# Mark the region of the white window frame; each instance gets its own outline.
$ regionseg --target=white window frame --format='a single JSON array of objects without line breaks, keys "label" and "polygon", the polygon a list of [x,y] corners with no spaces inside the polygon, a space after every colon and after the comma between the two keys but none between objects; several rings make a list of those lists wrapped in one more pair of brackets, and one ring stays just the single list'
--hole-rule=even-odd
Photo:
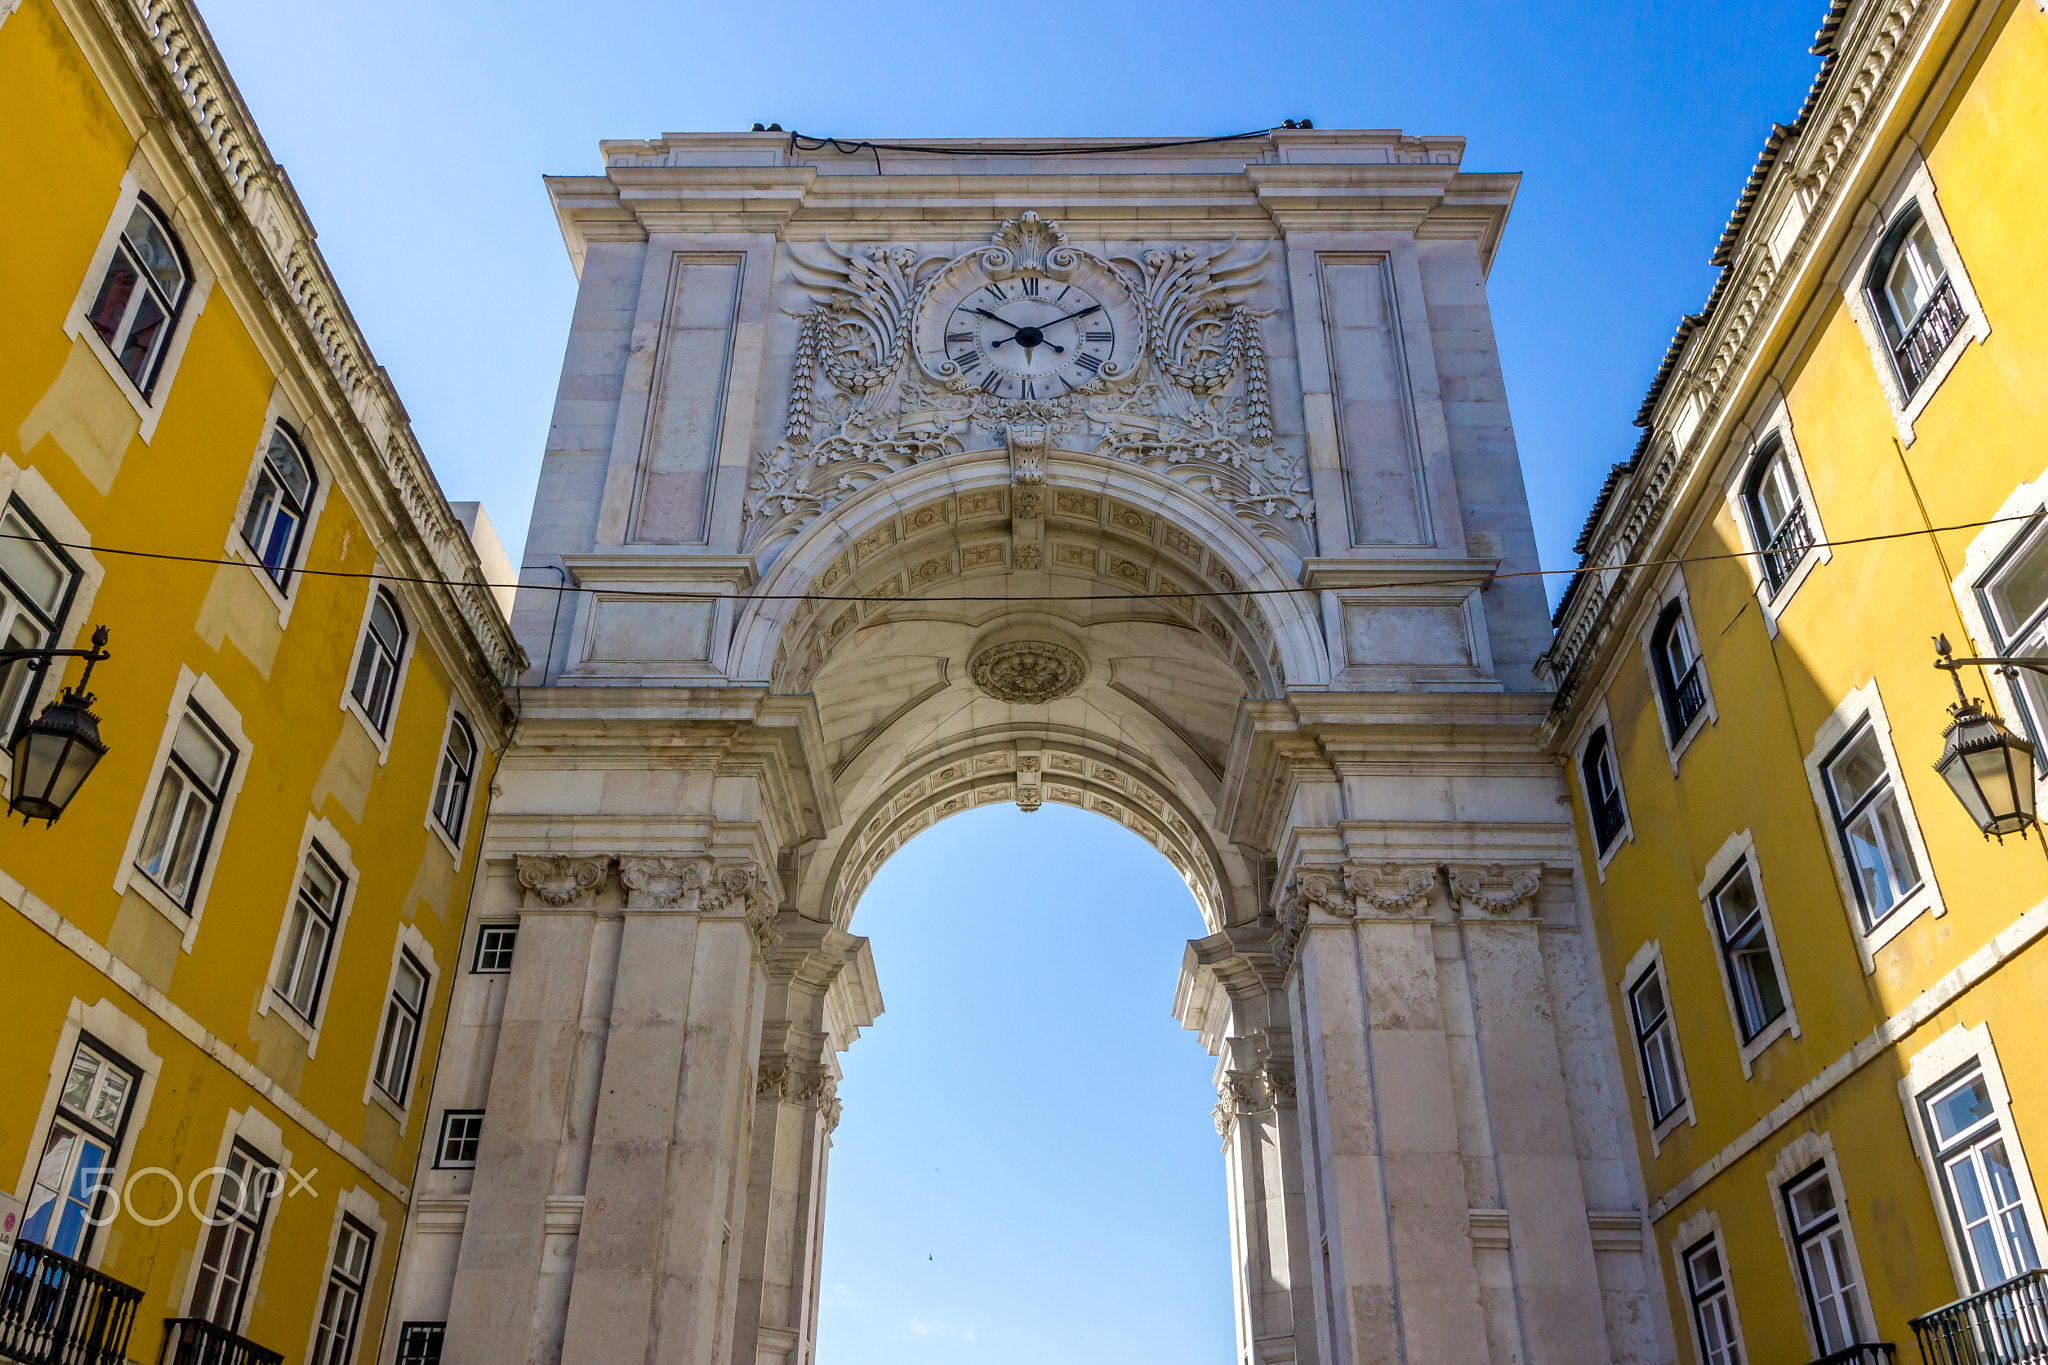
[{"label": "white window frame", "polygon": [[[1998,657],[2020,647],[2019,639],[2007,639],[1989,618],[1980,593],[1995,569],[2030,536],[2048,537],[2048,470],[2036,479],[2013,489],[1992,520],[1972,540],[1965,554],[1963,568],[1950,586],[1975,655]],[[2048,794],[2048,774],[2042,773],[2041,758],[2048,753],[2048,705],[2036,706],[2016,682],[1996,668],[1972,671],[1969,684],[1974,693],[1981,684],[1998,714],[2037,743],[2036,780],[2037,809]]]},{"label": "white window frame", "polygon": [[385,1257],[389,1241],[387,1224],[380,1201],[359,1184],[343,1192],[338,1199],[332,1216],[323,1273],[311,1316],[305,1360],[314,1362],[328,1287],[333,1278],[334,1259],[345,1219],[352,1220],[371,1234],[372,1242],[364,1289],[358,1302],[356,1327],[349,1349],[342,1359],[343,1365],[360,1357],[374,1292],[383,1280],[378,1271],[379,1262]]},{"label": "white window frame", "polygon": [[[1690,606],[1689,591],[1682,571],[1674,565],[1669,576],[1658,590],[1638,633],[1638,653],[1649,683],[1658,732],[1665,746],[1672,773],[1676,776],[1682,756],[1706,727],[1719,724],[1712,683],[1704,659],[1704,640],[1697,629]],[[1698,654],[1698,672],[1704,702],[1683,733],[1674,737],[1663,684],[1659,676],[1653,641],[1665,613],[1674,602],[1678,604],[1680,616]]]},{"label": "white window frame", "polygon": [[[238,1141],[274,1165],[280,1176],[279,1187],[272,1195],[251,1256],[242,1293],[242,1318],[245,1323],[248,1311],[257,1298],[268,1251],[291,1182],[287,1174],[291,1169],[291,1150],[284,1145],[283,1130],[253,1107],[247,1110],[230,1110],[212,1164],[215,1176],[206,1186],[200,1206],[209,1218],[218,1200],[219,1188],[232,1151]],[[210,1229],[202,1222],[185,1271],[185,1283],[178,1297],[178,1317],[194,1317],[194,1297],[201,1277],[206,1239]]]},{"label": "white window frame", "polygon": [[[1634,841],[1632,815],[1622,772],[1617,736],[1603,694],[1596,702],[1571,749],[1572,772],[1580,790],[1587,817],[1587,831],[1593,848],[1596,878],[1604,885],[1606,867],[1623,846]],[[1584,758],[1594,736],[1602,731],[1606,734],[1610,761],[1622,810],[1622,823],[1614,838],[1605,849],[1599,847],[1597,827],[1594,821],[1595,795],[1585,777]]]},{"label": "white window frame", "polygon": [[[378,998],[365,1081],[364,1102],[378,1104],[404,1127],[412,1101],[418,1097],[422,1088],[419,1073],[427,1051],[430,1026],[435,1020],[435,994],[443,982],[430,944],[412,924],[402,925],[394,940],[386,978],[386,988]],[[393,1099],[378,1081],[378,1055],[381,1050],[385,1020],[395,989],[401,960],[409,954],[426,973],[419,1023],[408,1068],[408,1080],[404,1102]]]},{"label": "white window frame", "polygon": [[[439,840],[459,866],[462,859],[462,844],[471,829],[470,822],[476,815],[476,806],[486,751],[478,726],[465,712],[459,699],[451,700],[445,719],[439,747],[436,752],[432,778],[429,787],[424,824]],[[460,835],[452,835],[442,824],[436,807],[442,768],[446,760],[450,738],[458,722],[465,727],[473,746],[469,790],[463,806]]]},{"label": "white window frame", "polygon": [[1984,1077],[2000,1131],[2004,1136],[2036,1248],[2048,1252],[2048,1222],[2044,1217],[2018,1126],[2014,1123],[2010,1108],[2010,1094],[1987,1024],[1967,1027],[1957,1024],[1913,1055],[1898,1086],[1910,1136],[1926,1177],[1949,1258],[1958,1299],[1975,1293],[1973,1263],[1958,1237],[1950,1211],[1947,1183],[1921,1108],[1921,1100],[1974,1063]]},{"label": "white window frame", "polygon": [[[263,994],[257,1010],[259,1017],[275,1013],[306,1040],[308,1059],[315,1056],[328,1005],[333,995],[333,986],[348,923],[361,881],[348,844],[325,818],[308,814],[301,836]],[[305,1020],[277,988],[276,982],[288,949],[295,902],[308,860],[315,845],[344,878],[342,896],[328,953],[326,974],[312,1020]]]},{"label": "white window frame", "polygon": [[514,935],[514,960],[517,953],[517,939],[520,928],[520,921],[516,919],[480,920],[470,951],[470,975],[509,975],[511,967],[484,967],[480,965],[486,935],[492,931],[511,930]]},{"label": "white window frame", "polygon": [[478,1108],[470,1109],[453,1108],[442,1111],[440,1124],[437,1129],[434,1143],[432,1168],[446,1170],[473,1170],[478,1162],[474,1156],[465,1161],[460,1159],[450,1160],[446,1157],[450,1125],[457,1119],[475,1118],[479,1125],[478,1140],[480,1144],[480,1126],[485,1110]]},{"label": "white window frame", "polygon": [[[1893,743],[1891,727],[1875,677],[1846,695],[1817,729],[1804,761],[1810,793],[1816,805],[1854,941],[1865,973],[1875,972],[1876,953],[1923,914],[1942,917],[1947,911],[1918,817]],[[1923,873],[1920,887],[1897,904],[1878,925],[1865,928],[1856,874],[1843,846],[1825,773],[1825,764],[1866,719],[1882,753],[1893,793],[1902,813],[1911,850]]]},{"label": "white window frame", "polygon": [[[1684,1058],[1670,974],[1666,970],[1659,940],[1650,940],[1640,947],[1625,968],[1619,983],[1621,1025],[1634,1061],[1653,1157],[1661,1153],[1662,1144],[1681,1123],[1697,1127],[1694,1092]],[[1663,989],[1673,1054],[1686,1093],[1680,1103],[1661,1120],[1654,1120],[1649,1078],[1637,1037],[1631,991],[1651,970],[1657,974]]]},{"label": "white window frame", "polygon": [[[421,630],[421,623],[415,620],[398,588],[373,576],[369,581],[361,617],[344,673],[339,706],[363,727],[377,749],[379,767],[387,763],[402,709],[405,683]],[[386,590],[397,607],[404,635],[394,677],[390,710],[385,729],[381,730],[353,695],[355,676],[363,649],[368,645],[371,616],[380,588]],[[372,575],[383,575],[391,571],[380,560],[373,564]]]},{"label": "white window frame", "polygon": [[[319,452],[306,424],[286,394],[281,380],[273,388],[242,488],[225,532],[224,549],[227,556],[247,565],[277,610],[279,629],[287,627],[314,535],[334,481],[329,467]],[[313,472],[316,481],[312,499],[307,506],[292,571],[281,589],[242,535],[242,527],[264,466],[271,437],[281,421],[288,428]]]},{"label": "white window frame", "polygon": [[[1752,1078],[1756,1058],[1782,1035],[1801,1036],[1796,1003],[1776,936],[1760,862],[1750,829],[1732,833],[1708,863],[1697,893],[1708,936],[1708,945],[1720,979],[1744,1078]],[[1742,1041],[1743,1027],[1736,987],[1730,974],[1712,897],[1740,864],[1746,863],[1757,898],[1762,927],[1786,1008],[1747,1042]]]},{"label": "white window frame", "polygon": [[1861,1291],[1864,1320],[1856,1325],[1859,1334],[1875,1340],[1874,1306],[1870,1300],[1868,1279],[1862,1268],[1846,1196],[1831,1136],[1828,1132],[1802,1132],[1778,1151],[1766,1179],[1779,1233],[1788,1258],[1808,1340],[1810,1357],[1817,1360],[1829,1353],[1822,1344],[1800,1255],[1800,1240],[1791,1223],[1786,1191],[1818,1166],[1823,1167],[1833,1195],[1849,1263],[1854,1268],[1857,1287]]},{"label": "white window frame", "polygon": [[1732,1268],[1717,1212],[1704,1209],[1688,1217],[1679,1226],[1669,1248],[1682,1310],[1693,1345],[1695,1359],[1705,1365],[1708,1360],[1700,1334],[1689,1263],[1690,1255],[1710,1243],[1719,1255],[1735,1347],[1743,1365],[1752,1365],[1741,1324],[1739,1305],[1733,1291]]},{"label": "white window frame", "polygon": [[[1742,455],[1734,465],[1723,493],[1740,542],[1748,553],[1741,560],[1751,579],[1769,637],[1777,637],[1780,618],[1814,569],[1831,561],[1832,552],[1782,394],[1773,394]],[[1773,591],[1763,561],[1764,546],[1757,541],[1745,490],[1759,462],[1774,446],[1782,453],[1788,473],[1801,500],[1814,542],[1780,587]]]},{"label": "white window frame", "polygon": [[[24,500],[11,496],[0,496],[0,516],[10,517],[34,539],[6,532],[0,522],[0,532],[8,537],[0,546],[0,552],[11,552],[18,543],[33,546],[45,560],[54,561],[64,583],[55,608],[46,608],[26,590],[16,591],[12,586],[0,585],[0,645],[9,645],[14,622],[26,621],[33,633],[19,645],[29,649],[54,648],[72,615],[81,574],[73,557]],[[44,693],[40,673],[53,673],[55,669],[35,670],[32,660],[19,659],[0,667],[0,679],[11,680],[18,668],[22,690],[17,711],[0,704],[0,749],[11,739],[17,726],[36,715],[36,704]]]},{"label": "white window frame", "polygon": [[[132,1156],[145,1123],[162,1065],[162,1058],[150,1049],[148,1027],[120,1010],[106,997],[90,1005],[74,997],[67,1007],[51,1057],[45,1091],[12,1195],[25,1205],[31,1193],[43,1151],[43,1143],[55,1118],[65,1078],[80,1039],[88,1035],[139,1073],[119,1149],[112,1154],[110,1188],[125,1189]],[[99,1267],[111,1239],[96,1236],[88,1247],[84,1263],[91,1268]]]},{"label": "white window frame", "polygon": [[[38,470],[17,465],[4,455],[0,455],[0,504],[17,497],[51,536],[58,540],[79,571],[66,613],[51,644],[51,648],[81,648],[96,596],[104,580],[104,569],[88,547],[93,537]],[[51,666],[34,677],[23,699],[23,717],[33,717],[57,694],[66,669]],[[12,756],[0,735],[0,782],[12,784]]]},{"label": "white window frame", "polygon": [[[252,766],[254,748],[246,736],[240,714],[209,676],[193,674],[188,667],[181,665],[166,714],[167,720],[148,773],[148,778],[112,888],[119,894],[134,890],[182,930],[181,950],[191,953],[231,823],[235,802]],[[189,910],[179,906],[135,865],[170,750],[189,703],[198,706],[236,749],[236,760],[219,803],[214,832],[194,889]]]},{"label": "white window frame", "polygon": [[[146,445],[152,440],[198,317],[203,313],[216,277],[202,249],[203,235],[178,208],[180,197],[168,192],[139,148],[121,179],[114,206],[62,328],[64,334],[87,348],[107,371],[139,420],[138,436]],[[89,320],[89,314],[135,206],[144,191],[153,200],[183,249],[192,280],[170,336],[166,339],[150,396],[144,396]]]},{"label": "white window frame", "polygon": [[[1992,330],[1969,276],[1966,264],[1949,230],[1923,156],[1915,149],[1894,177],[1891,189],[1874,202],[1875,210],[1842,278],[1844,301],[1865,342],[1901,440],[1910,447],[1916,421],[1971,343],[1982,343]],[[1864,288],[1870,268],[1889,231],[1909,204],[1917,206],[1941,255],[1968,321],[1911,395],[1902,392],[1890,344],[1878,319],[1873,314]]]}]

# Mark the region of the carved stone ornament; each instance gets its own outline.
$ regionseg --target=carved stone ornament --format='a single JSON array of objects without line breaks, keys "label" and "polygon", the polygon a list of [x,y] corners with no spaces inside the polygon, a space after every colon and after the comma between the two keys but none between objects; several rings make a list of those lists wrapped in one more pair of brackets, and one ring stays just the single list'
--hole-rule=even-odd
[{"label": "carved stone ornament", "polygon": [[976,686],[993,698],[1007,703],[1030,705],[1044,704],[1070,695],[1080,687],[1087,674],[1086,662],[1071,650],[1048,641],[1024,640],[994,644],[970,659],[970,674]]},{"label": "carved stone ornament", "polygon": [[[757,551],[780,543],[875,480],[930,461],[978,449],[1076,450],[1147,467],[1204,495],[1299,556],[1314,553],[1313,505],[1303,438],[1276,436],[1259,314],[1249,305],[1269,266],[1266,246],[1164,244],[1128,257],[1104,258],[1068,242],[1059,225],[1029,212],[1002,225],[987,244],[954,256],[920,257],[911,245],[791,243],[786,312],[799,319],[783,439],[756,457],[745,502],[744,550]],[[1019,331],[1005,318],[1053,327],[1050,312],[1085,299],[1087,336],[1061,334],[1057,375],[997,371],[1017,364]]]},{"label": "carved stone ornament", "polygon": [[1541,885],[1541,867],[1492,865],[1451,866],[1451,888],[1461,914],[1476,917],[1505,918],[1532,911]]},{"label": "carved stone ornament", "polygon": [[610,861],[609,855],[579,855],[517,854],[515,860],[519,882],[543,903],[555,907],[563,907],[592,892],[604,882]]},{"label": "carved stone ornament", "polygon": [[686,908],[686,901],[704,886],[707,861],[700,858],[621,855],[619,859],[620,880],[627,893],[627,908],[633,910]]},{"label": "carved stone ornament", "polygon": [[1258,1071],[1229,1070],[1218,1087],[1218,1102],[1211,1113],[1218,1136],[1227,1136],[1237,1117],[1267,1112],[1274,1108],[1274,1099],[1262,1068]]},{"label": "carved stone ornament", "polygon": [[742,914],[763,958],[772,960],[780,949],[784,936],[777,922],[777,906],[758,867],[750,862],[713,867],[698,897],[697,909],[706,916],[738,912]]},{"label": "carved stone ornament", "polygon": [[1279,925],[1271,941],[1271,952],[1276,964],[1283,969],[1291,965],[1301,937],[1307,926],[1313,910],[1319,908],[1337,917],[1350,918],[1354,913],[1351,901],[1339,888],[1339,871],[1331,869],[1311,868],[1298,871],[1281,897],[1278,907]]},{"label": "carved stone ornament", "polygon": [[841,1110],[836,1091],[836,1078],[822,1065],[792,1061],[784,1058],[762,1060],[757,1079],[756,1096],[817,1109],[825,1120],[828,1131],[837,1127]]},{"label": "carved stone ornament", "polygon": [[1383,913],[1417,912],[1423,910],[1436,883],[1437,873],[1435,866],[1426,864],[1398,864],[1389,862],[1376,865],[1354,863],[1346,865],[1343,874],[1344,887],[1357,903]]}]

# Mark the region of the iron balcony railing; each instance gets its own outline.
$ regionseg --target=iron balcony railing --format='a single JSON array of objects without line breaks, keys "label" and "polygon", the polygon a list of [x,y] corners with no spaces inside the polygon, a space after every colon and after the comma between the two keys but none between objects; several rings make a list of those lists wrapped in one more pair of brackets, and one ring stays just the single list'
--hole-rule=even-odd
[{"label": "iron balcony railing", "polygon": [[1812,531],[1801,501],[1795,501],[1763,551],[1764,570],[1772,593],[1782,589],[1813,544]]},{"label": "iron balcony railing", "polygon": [[36,1244],[18,1240],[13,1247],[0,1288],[0,1359],[31,1365],[118,1365],[124,1358],[142,1291]]},{"label": "iron balcony railing", "polygon": [[1670,700],[1674,741],[1683,736],[1704,705],[1704,685],[1698,661],[1696,659],[1672,690]]},{"label": "iron balcony railing", "polygon": [[1859,1343],[1841,1349],[1818,1359],[1811,1365],[1895,1365],[1896,1353],[1893,1343]]},{"label": "iron balcony railing", "polygon": [[1967,321],[1967,316],[1956,294],[1952,280],[1945,276],[1893,351],[1908,395],[1918,388]]},{"label": "iron balcony railing", "polygon": [[166,1331],[158,1365],[282,1365],[282,1354],[256,1344],[206,1320],[197,1318],[175,1318],[166,1320]]},{"label": "iron balcony railing", "polygon": [[2029,1365],[2048,1361],[2048,1271],[2035,1270],[1910,1321],[1925,1365]]},{"label": "iron balcony railing", "polygon": [[1604,852],[1623,829],[1626,819],[1619,793],[1615,792],[1605,798],[1595,797],[1591,812],[1599,851]]}]

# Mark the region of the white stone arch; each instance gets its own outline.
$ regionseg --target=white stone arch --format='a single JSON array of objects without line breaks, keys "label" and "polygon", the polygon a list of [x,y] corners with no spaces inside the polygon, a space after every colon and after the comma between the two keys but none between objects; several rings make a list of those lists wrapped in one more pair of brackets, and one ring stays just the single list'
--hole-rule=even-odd
[{"label": "white stone arch", "polygon": [[[1226,512],[1177,483],[1141,467],[1077,451],[1050,451],[1045,458],[1044,496],[1052,503],[1061,492],[1104,498],[1161,519],[1153,534],[1163,543],[1170,526],[1195,541],[1203,561],[1190,572],[1209,571],[1209,581],[1178,583],[1193,593],[1252,589],[1259,595],[1192,599],[1198,614],[1213,607],[1238,609],[1255,619],[1249,631],[1227,648],[1256,649],[1272,689],[1328,686],[1331,667],[1314,594],[1301,590],[1298,561]],[[1011,467],[1006,451],[985,449],[930,462],[866,486],[807,527],[779,551],[757,586],[737,608],[729,670],[736,679],[775,680],[778,656],[790,661],[790,631],[827,631],[851,603],[805,601],[806,593],[844,595],[844,587],[830,575],[834,560],[851,565],[861,560],[863,539],[891,526],[904,535],[902,519],[952,496],[995,493],[1000,511],[992,514],[992,526],[1010,520]],[[1211,587],[1217,569],[1234,579]]]}]

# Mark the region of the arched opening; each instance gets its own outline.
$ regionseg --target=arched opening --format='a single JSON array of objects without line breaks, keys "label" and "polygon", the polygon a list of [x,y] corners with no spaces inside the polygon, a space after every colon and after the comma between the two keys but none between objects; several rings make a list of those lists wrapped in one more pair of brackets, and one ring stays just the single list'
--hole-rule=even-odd
[{"label": "arched opening", "polygon": [[893,1365],[970,1358],[984,1362],[1225,1360],[1234,1352],[1230,1241],[1212,1111],[1215,1062],[1170,1013],[1187,940],[1207,932],[1184,876],[1129,826],[1054,802],[1028,814],[1007,802],[968,809],[926,828],[890,855],[863,893],[850,926],[870,942],[889,1008],[841,1059],[844,1117],[833,1137],[816,1358],[838,1365]]}]

